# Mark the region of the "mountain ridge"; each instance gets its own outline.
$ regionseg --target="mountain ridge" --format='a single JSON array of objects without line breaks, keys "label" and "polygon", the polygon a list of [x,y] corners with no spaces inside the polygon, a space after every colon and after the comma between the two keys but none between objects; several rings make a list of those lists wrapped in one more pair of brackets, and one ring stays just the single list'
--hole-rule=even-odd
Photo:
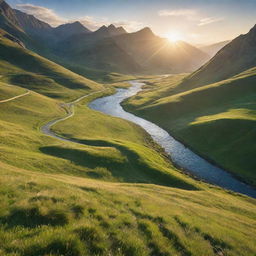
[{"label": "mountain ridge", "polygon": [[[52,60],[67,66],[78,65],[79,69],[85,67],[95,69],[101,69],[108,72],[114,72],[138,74],[152,73],[152,74],[188,72],[194,71],[210,58],[204,53],[188,44],[180,43],[184,49],[172,47],[166,40],[155,35],[150,28],[147,27],[133,33],[129,33],[122,27],[117,27],[113,24],[101,27],[97,30],[93,32],[89,30],[78,21],[61,25],[57,28],[53,28],[48,24],[39,20],[33,16],[22,12],[18,10],[14,10],[2,0],[2,5],[6,13],[2,18],[3,20],[2,24],[6,24],[9,26],[0,26],[2,28],[23,42],[26,47]],[[126,38],[123,41],[122,37]]]},{"label": "mountain ridge", "polygon": [[215,54],[225,46],[232,41],[230,40],[227,40],[223,41],[212,44],[200,47],[197,47],[201,50],[207,53],[209,56],[214,57]]},{"label": "mountain ridge", "polygon": [[254,25],[247,34],[243,34],[239,36],[233,40],[228,44],[221,49],[217,54],[204,65],[199,69],[193,73],[186,79],[185,84],[193,86],[197,84],[197,85],[203,85],[212,83],[227,79],[231,77],[256,66],[256,25]]}]

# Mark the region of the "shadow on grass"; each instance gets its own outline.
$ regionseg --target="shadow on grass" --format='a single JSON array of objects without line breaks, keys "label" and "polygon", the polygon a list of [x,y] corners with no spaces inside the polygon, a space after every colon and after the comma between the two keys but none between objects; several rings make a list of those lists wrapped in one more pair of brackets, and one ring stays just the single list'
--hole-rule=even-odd
[{"label": "shadow on grass", "polygon": [[47,245],[44,247],[40,244],[36,244],[28,248],[23,255],[30,256],[37,256],[54,255],[59,256],[63,255],[72,256],[80,256],[85,255],[82,247],[81,244],[78,239],[70,238],[65,239],[61,238],[57,238],[52,241]]},{"label": "shadow on grass", "polygon": [[143,183],[147,183],[168,186],[180,188],[188,190],[199,190],[196,187],[174,176],[170,173],[166,173],[157,169],[153,168],[143,161],[139,155],[139,154],[126,147],[122,145],[100,140],[83,140],[81,141],[76,141],[83,144],[94,146],[107,147],[113,147],[120,151],[122,155],[128,159],[126,161],[120,162],[110,158],[104,157],[98,155],[94,155],[84,150],[78,149],[65,148],[58,146],[54,146],[44,147],[40,148],[41,152],[53,156],[69,160],[75,164],[91,169],[95,170],[87,173],[90,177],[95,178],[103,178],[101,172],[97,173],[97,168],[106,168],[111,174],[114,177],[120,181],[126,182]]},{"label": "shadow on grass", "polygon": [[7,228],[12,228],[18,226],[22,226],[28,228],[34,228],[36,227],[45,225],[50,226],[62,226],[69,223],[68,217],[66,213],[59,210],[52,210],[46,214],[42,214],[39,209],[38,207],[33,207],[31,208],[14,208],[7,216],[0,218],[0,223],[7,224]]}]

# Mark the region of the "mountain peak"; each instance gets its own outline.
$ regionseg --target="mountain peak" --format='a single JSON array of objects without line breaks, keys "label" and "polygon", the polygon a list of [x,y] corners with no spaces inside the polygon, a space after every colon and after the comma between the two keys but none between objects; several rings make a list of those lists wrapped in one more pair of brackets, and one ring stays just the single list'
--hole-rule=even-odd
[{"label": "mountain peak", "polygon": [[142,29],[141,28],[140,32],[144,32],[151,33],[153,34],[152,30],[148,27],[146,27]]},{"label": "mountain peak", "polygon": [[77,21],[69,23],[66,23],[61,25],[56,28],[60,28],[67,27],[74,28],[79,28],[83,30],[89,31],[90,30],[86,28],[81,22]]},{"label": "mountain peak", "polygon": [[4,0],[0,0],[0,15],[3,16],[10,22],[16,26],[19,27],[20,25],[18,21],[14,11]]},{"label": "mountain peak", "polygon": [[116,29],[116,26],[113,24],[111,24],[107,27],[110,29]]},{"label": "mountain peak", "polygon": [[61,25],[56,28],[55,27],[55,31],[60,31],[64,33],[75,34],[89,33],[92,32],[83,25],[83,24],[78,21],[76,21],[72,23],[66,23]]},{"label": "mountain peak", "polygon": [[63,24],[55,28],[54,29],[54,35],[63,40],[64,39],[74,36],[74,35],[87,34],[91,33],[91,31],[84,26],[78,21],[74,21],[76,22]]},{"label": "mountain peak", "polygon": [[101,26],[96,32],[96,33],[100,34],[105,37],[120,35],[126,33],[127,33],[125,29],[122,27],[117,27],[113,24],[108,25],[110,26],[104,26],[106,25]]},{"label": "mountain peak", "polygon": [[144,36],[154,36],[154,34],[150,28],[148,27],[146,27],[134,33],[142,34]]},{"label": "mountain peak", "polygon": [[252,33],[250,32],[255,33],[256,33],[256,23],[253,28],[252,27],[249,33]]},{"label": "mountain peak", "polygon": [[42,30],[51,30],[52,28],[50,25],[38,19],[32,15],[25,13],[19,10],[13,9],[13,10],[18,21],[23,30],[28,32],[36,32],[41,33]]},{"label": "mountain peak", "polygon": [[82,22],[76,21],[72,23],[78,25],[84,26],[80,23]]}]

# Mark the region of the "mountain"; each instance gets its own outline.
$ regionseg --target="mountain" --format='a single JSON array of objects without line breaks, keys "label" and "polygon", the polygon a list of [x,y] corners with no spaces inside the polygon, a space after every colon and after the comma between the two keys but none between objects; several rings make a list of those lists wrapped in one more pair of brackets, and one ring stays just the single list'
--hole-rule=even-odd
[{"label": "mountain", "polygon": [[126,34],[114,37],[114,39],[119,46],[126,51],[129,55],[133,56],[137,63],[139,63],[146,72],[159,73],[167,73],[190,72],[194,70],[199,67],[209,59],[208,55],[204,53],[198,49],[186,43],[181,41],[174,44],[165,39],[157,36],[152,32],[150,28],[146,28],[134,33]]},{"label": "mountain", "polygon": [[0,0],[0,28],[13,35],[14,36],[19,38],[20,39],[26,39],[26,35],[20,26],[19,22],[16,16],[15,12],[4,0]]},{"label": "mountain", "polygon": [[98,38],[98,34],[92,34],[83,37],[79,36],[73,37],[66,41],[61,43],[61,44],[55,53],[62,58],[68,63],[71,63],[82,67],[84,66],[95,69],[98,69],[110,72],[131,73],[135,73],[142,70],[139,64],[135,61],[133,57],[129,55],[126,51],[119,47],[112,37],[109,37],[101,39]]},{"label": "mountain", "polygon": [[231,77],[255,66],[256,66],[256,24],[247,34],[241,35],[232,41],[218,52],[213,58],[198,70],[192,74],[186,79],[185,83],[189,86],[195,86],[207,84],[223,80]]},{"label": "mountain", "polygon": [[122,27],[117,27],[112,24],[108,26],[102,25],[104,26],[100,27],[96,32],[95,30],[95,35],[97,35],[99,37],[109,37],[118,35],[125,34],[127,33],[125,29]]},{"label": "mountain", "polygon": [[18,10],[14,10],[2,0],[1,1],[1,12],[0,27],[21,41],[28,48],[44,56],[69,68],[75,65],[75,69],[100,69],[104,71],[110,72],[131,73],[135,74],[144,73],[150,73],[154,74],[163,73],[193,72],[209,59],[208,55],[196,48],[184,42],[180,42],[176,44],[172,44],[167,40],[156,36],[148,27],[134,33],[127,33],[123,27],[117,27],[112,24],[108,26],[103,26],[96,31],[92,32],[83,26],[80,22],[76,22],[69,24],[64,24],[56,28],[54,28],[31,15],[26,14]]},{"label": "mountain", "polygon": [[109,71],[125,73],[167,73],[190,72],[199,67],[209,59],[208,55],[194,47],[184,42],[180,42],[176,44],[171,44],[168,40],[158,37],[152,32],[150,28],[145,28],[137,32],[131,33],[122,33],[121,35],[111,36],[109,31],[115,30],[113,25],[108,27],[102,27],[97,31],[88,35],[78,35],[62,42],[55,53],[60,55],[68,61],[93,68],[100,68]]},{"label": "mountain", "polygon": [[226,41],[219,42],[214,44],[208,45],[201,47],[199,47],[199,49],[208,54],[211,58],[220,50],[229,43],[231,42],[230,40],[226,40]]},{"label": "mountain", "polygon": [[42,40],[50,47],[60,41],[64,40],[69,37],[76,35],[91,33],[91,31],[85,27],[79,22],[69,23],[61,25],[55,28],[52,27],[48,24],[36,18],[32,15],[29,15],[18,10],[14,10],[15,15],[18,21],[19,25],[27,34],[31,36],[35,39],[40,41],[41,40]]},{"label": "mountain", "polygon": [[52,27],[48,24],[44,22],[39,20],[32,15],[30,15],[14,9],[14,13],[20,27],[26,32],[30,33],[34,33],[38,34],[39,33],[43,33],[48,32],[52,30]]},{"label": "mountain", "polygon": [[19,27],[20,24],[19,23],[15,14],[15,12],[4,0],[0,0],[0,11],[1,21],[2,21],[4,17],[7,21],[11,23],[15,26]]},{"label": "mountain", "polygon": [[53,32],[58,39],[60,41],[72,36],[76,35],[87,34],[92,32],[80,23],[81,22],[75,21],[77,22],[64,24],[59,26],[53,30],[55,32]]},{"label": "mountain", "polygon": [[49,56],[49,49],[46,43],[47,42],[49,43],[53,41],[52,38],[48,32],[50,31],[50,26],[45,23],[40,21],[31,15],[24,14],[11,8],[4,0],[0,0],[0,29],[2,29],[17,39],[20,40],[25,47],[38,53],[45,56]]}]

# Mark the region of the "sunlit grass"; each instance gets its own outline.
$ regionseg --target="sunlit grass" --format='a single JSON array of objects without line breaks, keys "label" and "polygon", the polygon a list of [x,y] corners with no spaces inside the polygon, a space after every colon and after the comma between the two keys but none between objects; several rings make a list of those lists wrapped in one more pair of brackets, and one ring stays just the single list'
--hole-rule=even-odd
[{"label": "sunlit grass", "polygon": [[124,105],[128,110],[133,111],[142,116],[159,124],[177,138],[203,156],[209,159],[235,174],[251,184],[256,184],[255,168],[256,164],[254,154],[256,148],[253,142],[256,138],[255,133],[256,107],[255,101],[256,97],[255,90],[255,86],[256,76],[255,69],[251,69],[227,80],[213,84],[189,89],[189,85],[183,86],[182,80],[178,80],[176,76],[154,81],[151,85],[147,86],[148,89],[129,100]]}]

